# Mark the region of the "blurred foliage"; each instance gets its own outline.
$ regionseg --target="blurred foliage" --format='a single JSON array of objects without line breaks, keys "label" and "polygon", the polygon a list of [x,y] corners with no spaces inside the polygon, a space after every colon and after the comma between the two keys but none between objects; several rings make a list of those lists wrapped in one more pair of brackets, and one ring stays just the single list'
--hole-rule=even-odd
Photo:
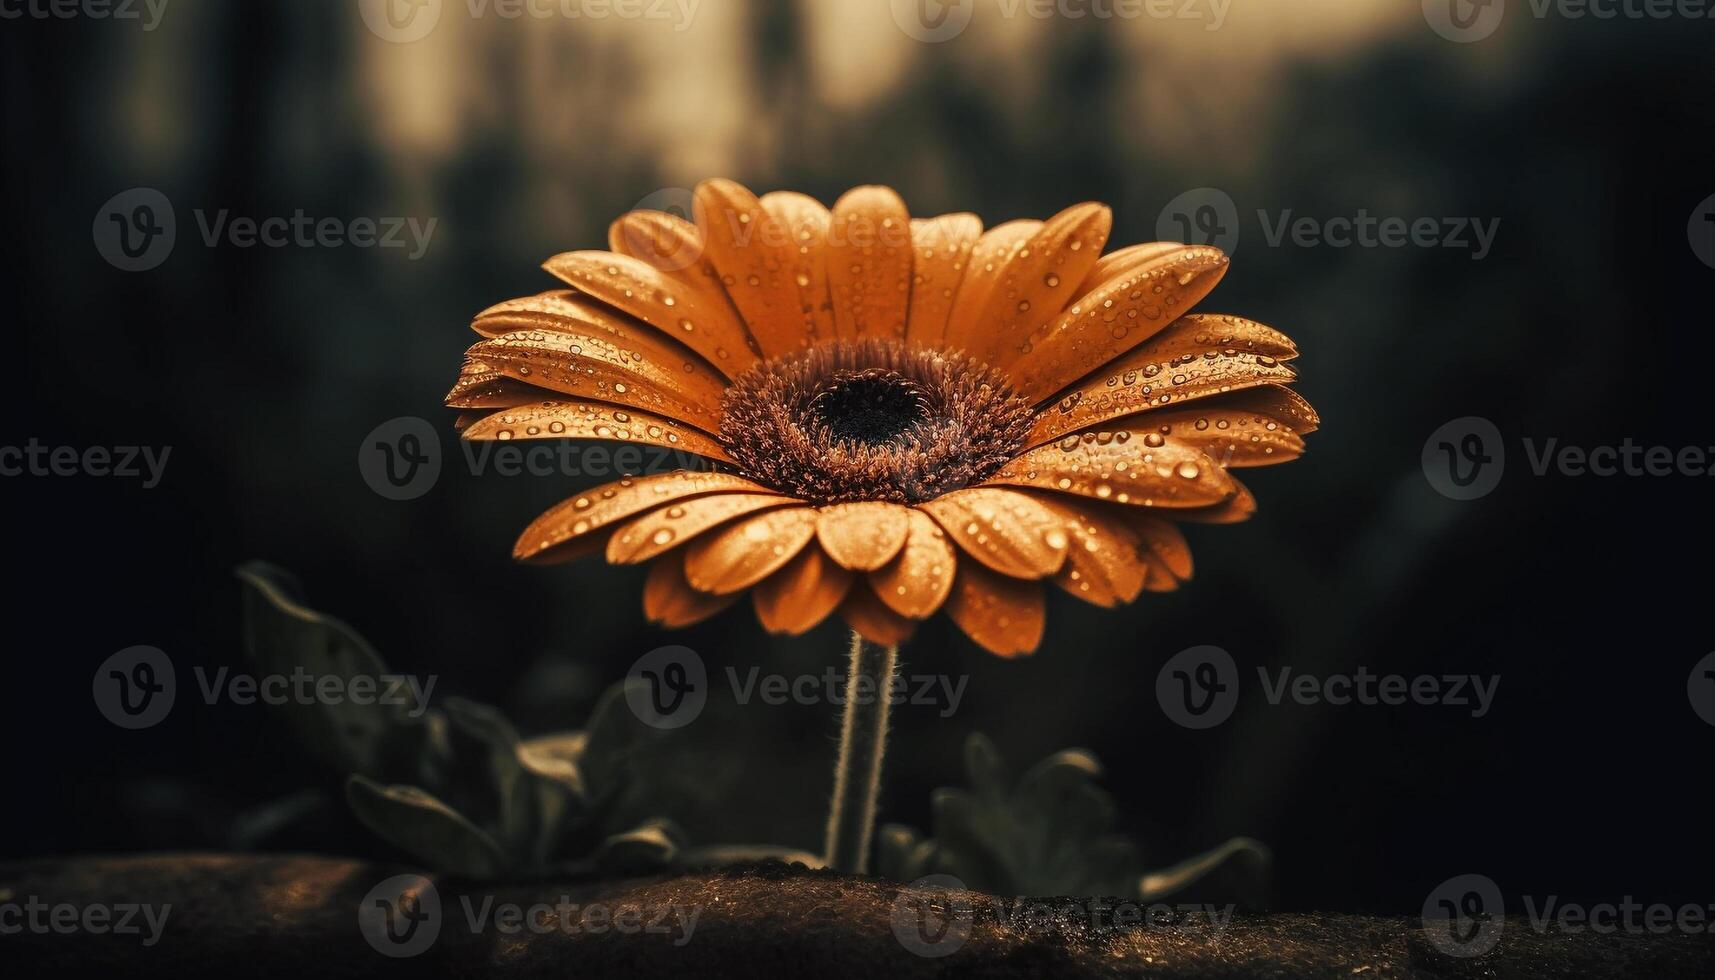
[{"label": "blurred foliage", "polygon": [[1076,749],[1061,751],[1035,764],[1014,780],[991,740],[975,733],[966,740],[965,754],[968,788],[941,788],[932,795],[933,833],[929,837],[901,824],[884,825],[879,832],[878,868],[881,875],[908,882],[930,875],[950,875],[974,890],[1009,896],[1117,895],[1149,902],[1176,895],[1225,868],[1228,892],[1255,904],[1264,893],[1272,856],[1266,847],[1248,838],[1237,838],[1163,871],[1145,872],[1137,843],[1115,831],[1117,812],[1112,797],[1094,783],[1103,771],[1092,753]]}]

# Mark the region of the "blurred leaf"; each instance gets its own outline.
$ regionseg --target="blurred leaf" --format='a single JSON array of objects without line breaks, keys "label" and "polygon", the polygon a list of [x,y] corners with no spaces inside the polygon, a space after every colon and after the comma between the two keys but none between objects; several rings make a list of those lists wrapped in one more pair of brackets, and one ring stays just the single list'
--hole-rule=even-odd
[{"label": "blurred leaf", "polygon": [[657,820],[623,833],[610,836],[601,842],[594,855],[594,865],[603,871],[617,873],[658,869],[674,860],[682,849],[682,833],[670,821]]},{"label": "blurred leaf", "polygon": [[[245,652],[258,675],[292,676],[300,671],[315,677],[334,676],[349,684],[353,678],[364,677],[379,684],[388,669],[370,645],[345,623],[301,605],[297,581],[283,570],[263,562],[250,562],[235,570],[244,586]],[[301,701],[292,698],[278,708],[297,738],[313,753],[340,771],[361,773],[381,780],[410,776],[432,766],[439,749],[435,720],[413,699],[408,704],[356,704],[349,698]]]},{"label": "blurred leaf", "polygon": [[495,878],[507,871],[507,863],[499,846],[491,836],[431,794],[410,785],[383,786],[358,774],[347,780],[347,798],[355,814],[372,831],[436,869],[476,878]]},{"label": "blurred leaf", "polygon": [[[1173,893],[1239,857],[1266,857],[1266,849],[1244,837],[1158,874],[1142,874],[1136,843],[1113,831],[1118,817],[1112,797],[1094,783],[1104,770],[1092,754],[1076,749],[1059,752],[1029,768],[1014,785],[1008,785],[1005,764],[991,741],[978,733],[967,739],[965,761],[971,790],[941,787],[932,794],[933,836],[927,838],[902,825],[884,825],[878,836],[878,866],[882,874],[906,882],[931,874],[952,874],[974,889],[1002,895],[1137,895],[1150,899]],[[1266,870],[1266,860],[1252,865],[1252,870]]]},{"label": "blurred leaf", "polygon": [[1272,851],[1260,842],[1248,837],[1237,837],[1213,849],[1164,870],[1141,875],[1136,893],[1144,900],[1153,900],[1177,893],[1227,865],[1247,865],[1251,874],[1266,872],[1272,864]]}]

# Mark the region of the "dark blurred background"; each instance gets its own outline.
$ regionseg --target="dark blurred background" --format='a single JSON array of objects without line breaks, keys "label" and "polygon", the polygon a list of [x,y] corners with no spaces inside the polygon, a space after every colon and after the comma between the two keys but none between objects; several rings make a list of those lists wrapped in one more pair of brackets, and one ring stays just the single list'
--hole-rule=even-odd
[{"label": "dark blurred background", "polygon": [[[643,622],[639,572],[588,562],[545,570],[511,563],[510,542],[537,512],[592,481],[475,476],[452,454],[435,489],[406,503],[372,493],[355,465],[364,434],[399,415],[433,419],[454,453],[445,393],[483,305],[553,286],[536,265],[553,251],[604,246],[607,221],[649,197],[716,175],[831,200],[854,183],[890,183],[919,215],[969,209],[992,225],[1094,198],[1115,207],[1114,245],[1154,239],[1164,205],[1192,188],[1220,188],[1240,215],[1234,269],[1206,307],[1284,328],[1303,348],[1301,389],[1326,420],[1303,460],[1250,478],[1262,509],[1247,525],[1189,529],[1199,573],[1187,588],[1108,613],[1054,594],[1047,642],[1032,659],[1001,663],[934,620],[904,650],[908,670],[970,676],[961,711],[899,710],[882,817],[924,825],[931,788],[958,779],[963,737],[985,730],[1018,766],[1074,744],[1102,757],[1125,826],[1161,865],[1243,833],[1273,845],[1279,907],[1415,913],[1432,887],[1459,872],[1488,874],[1510,895],[1715,901],[1715,731],[1687,703],[1687,673],[1712,648],[1709,478],[1532,475],[1520,441],[1715,447],[1709,402],[1715,274],[1687,240],[1694,212],[1715,189],[1715,20],[1537,17],[1519,3],[1491,37],[1459,44],[1437,33],[1417,2],[1235,0],[1222,19],[1009,17],[985,0],[962,35],[934,44],[912,39],[883,2],[702,3],[690,21],[474,16],[451,0],[427,38],[398,44],[367,28],[355,2],[171,0],[156,26],[85,18],[0,20],[4,273],[11,349],[0,445],[172,446],[164,481],[10,476],[0,481],[6,524],[6,787],[0,857],[242,845],[385,854],[329,801],[337,786],[262,709],[199,702],[191,668],[241,664],[237,563],[263,557],[298,573],[313,605],[354,623],[398,670],[439,676],[437,691],[499,704],[529,732],[580,725],[597,693],[648,649],[682,641],[711,664],[796,673],[839,662],[845,636],[832,624],[796,641],[769,638],[743,608],[679,634]],[[727,757],[683,819],[699,838],[818,846],[838,719],[830,706],[716,708],[697,752]],[[1254,685],[1257,666],[1323,674],[1499,674],[1496,708],[1268,705]],[[428,249],[208,247],[192,212],[437,219]],[[1348,216],[1499,220],[1493,249],[1272,244],[1258,216]],[[1250,684],[1231,722],[1204,733],[1175,726],[1155,702],[1156,672],[1173,653],[1203,643],[1227,649]],[[107,723],[89,696],[94,666],[135,643],[162,647],[178,665],[179,705],[159,727],[129,733]],[[1510,459],[1496,491],[1467,503],[1438,495],[1419,465],[1425,439],[1447,420],[1474,414],[1498,425]],[[158,268],[121,272],[94,245],[91,222],[115,193],[157,188],[176,210],[177,244]],[[303,801],[303,825],[267,835],[254,824],[281,797]]]}]

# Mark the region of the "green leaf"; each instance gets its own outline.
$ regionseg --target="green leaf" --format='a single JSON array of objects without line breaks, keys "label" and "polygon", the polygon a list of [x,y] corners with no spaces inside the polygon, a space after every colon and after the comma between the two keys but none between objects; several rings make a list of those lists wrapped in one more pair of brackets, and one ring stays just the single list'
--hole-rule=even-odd
[{"label": "green leaf", "polygon": [[635,678],[608,688],[598,700],[584,733],[582,749],[577,760],[588,795],[592,798],[605,798],[617,790],[626,763],[636,746],[656,734],[655,730],[644,725],[629,707],[626,692],[631,686],[647,683]]},{"label": "green leaf", "polygon": [[1253,868],[1266,867],[1266,849],[1252,840],[1240,838],[1209,853],[1153,875],[1139,872],[1139,850],[1131,839],[1113,832],[1118,812],[1112,797],[1096,783],[1103,770],[1092,753],[1076,749],[1059,752],[1034,765],[1010,785],[1005,764],[990,739],[976,733],[966,740],[965,763],[971,789],[941,788],[932,793],[933,835],[925,840],[910,828],[887,824],[878,835],[878,864],[885,875],[905,882],[933,873],[953,874],[975,889],[1003,895],[1138,894],[1148,899],[1177,891],[1218,869],[1248,859]]},{"label": "green leaf", "polygon": [[359,775],[352,775],[346,783],[347,800],[357,817],[372,831],[437,870],[484,880],[505,874],[508,865],[495,839],[436,797],[416,787],[403,785],[382,785]]},{"label": "green leaf", "polygon": [[512,726],[495,708],[456,698],[446,700],[451,757],[444,794],[457,807],[490,829],[510,852],[534,830],[533,787],[525,781],[525,770],[518,756],[519,738]]},{"label": "green leaf", "polygon": [[1001,804],[1008,792],[1007,772],[998,750],[992,741],[980,733],[972,733],[965,742],[965,765],[968,779],[972,788],[983,801],[991,806]]},{"label": "green leaf", "polygon": [[1248,871],[1254,876],[1267,871],[1272,864],[1272,851],[1265,845],[1249,837],[1234,838],[1211,850],[1163,870],[1142,875],[1138,878],[1136,892],[1142,899],[1152,901],[1178,892],[1228,864],[1249,865]]},{"label": "green leaf", "polygon": [[593,858],[595,866],[604,871],[616,873],[652,870],[666,865],[677,857],[682,847],[682,833],[668,820],[655,820],[623,833],[607,837],[597,848]]},{"label": "green leaf", "polygon": [[283,570],[260,561],[241,565],[235,572],[243,583],[245,649],[251,665],[259,675],[276,674],[290,677],[300,671],[313,677],[334,676],[347,683],[362,676],[378,683],[378,694],[397,693],[411,700],[404,704],[354,704],[351,699],[292,701],[280,706],[280,712],[299,741],[328,764],[344,772],[357,772],[379,779],[408,778],[432,767],[439,748],[434,715],[416,702],[407,689],[389,693],[380,681],[388,669],[372,647],[345,623],[303,606],[296,580]]}]

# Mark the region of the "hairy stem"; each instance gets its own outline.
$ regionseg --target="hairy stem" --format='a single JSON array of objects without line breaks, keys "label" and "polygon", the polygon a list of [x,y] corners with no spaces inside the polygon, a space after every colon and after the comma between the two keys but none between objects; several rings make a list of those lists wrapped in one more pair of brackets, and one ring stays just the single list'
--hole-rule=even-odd
[{"label": "hairy stem", "polygon": [[833,793],[826,833],[825,861],[831,869],[854,874],[866,873],[876,814],[882,764],[889,721],[889,690],[897,658],[897,647],[877,645],[864,640],[854,630],[847,672],[846,698]]}]

